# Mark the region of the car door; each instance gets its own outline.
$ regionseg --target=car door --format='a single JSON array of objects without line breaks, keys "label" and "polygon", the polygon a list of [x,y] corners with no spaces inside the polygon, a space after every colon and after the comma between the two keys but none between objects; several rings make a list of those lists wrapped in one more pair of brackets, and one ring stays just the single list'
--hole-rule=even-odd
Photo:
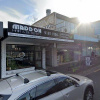
[{"label": "car door", "polygon": [[51,80],[46,82],[42,84],[41,83],[38,87],[37,85],[36,96],[36,100],[64,100],[64,98],[61,92],[56,90],[56,85],[54,81],[55,80]]},{"label": "car door", "polygon": [[83,99],[82,96],[82,92],[80,88],[81,87],[76,87],[74,84],[73,80],[66,77],[61,77],[57,79],[56,79],[58,84],[58,88],[60,92],[61,91],[64,97],[64,100],[82,100]]}]

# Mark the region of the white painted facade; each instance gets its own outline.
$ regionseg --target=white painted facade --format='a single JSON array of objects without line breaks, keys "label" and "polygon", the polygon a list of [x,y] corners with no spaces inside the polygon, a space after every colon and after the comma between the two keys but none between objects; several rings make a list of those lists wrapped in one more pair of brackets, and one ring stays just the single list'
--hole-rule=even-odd
[{"label": "white painted facade", "polygon": [[35,69],[35,66],[34,66],[30,68],[18,69],[16,70],[6,71],[6,44],[23,44],[34,45],[31,43],[20,42],[14,41],[16,42],[12,42],[5,40],[1,42],[1,76],[2,78],[9,77],[16,74],[17,73],[29,71],[31,71]]}]

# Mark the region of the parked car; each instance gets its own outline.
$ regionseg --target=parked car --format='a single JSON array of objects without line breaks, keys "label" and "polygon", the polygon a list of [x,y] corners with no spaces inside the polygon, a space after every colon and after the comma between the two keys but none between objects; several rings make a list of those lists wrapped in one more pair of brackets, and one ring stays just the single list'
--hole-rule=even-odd
[{"label": "parked car", "polygon": [[63,74],[50,71],[42,70],[37,70],[33,71],[17,74],[15,76],[5,79],[0,82],[0,100],[93,100],[94,89],[93,82],[93,81],[85,77],[77,75],[73,75],[71,74],[65,75]]}]

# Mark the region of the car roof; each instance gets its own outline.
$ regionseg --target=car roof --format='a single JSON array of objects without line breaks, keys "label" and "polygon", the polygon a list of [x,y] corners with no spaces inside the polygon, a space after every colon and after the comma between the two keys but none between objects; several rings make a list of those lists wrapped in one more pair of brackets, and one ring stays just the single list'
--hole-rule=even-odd
[{"label": "car roof", "polygon": [[30,88],[32,88],[32,87],[42,83],[46,81],[50,80],[56,77],[62,76],[64,74],[51,74],[49,77],[46,72],[47,71],[39,70],[36,70],[28,72],[20,73],[23,77],[28,79],[29,81],[29,82],[25,84],[23,78],[22,80],[21,76],[18,76],[16,75],[6,79],[0,82],[0,94],[11,94],[15,91],[20,91],[22,93]]},{"label": "car roof", "polygon": [[[46,74],[41,71],[31,71],[33,72],[21,73],[21,74],[23,77],[28,79],[30,84],[30,82],[34,82],[37,78],[38,79],[42,78],[46,76]],[[23,84],[24,84],[24,80],[19,76],[15,76],[17,75],[14,76],[7,79],[8,82],[12,88],[13,89]]]},{"label": "car roof", "polygon": [[16,89],[22,90],[20,89],[22,88],[23,90],[23,86],[25,88],[26,86],[26,90],[30,88],[29,87],[31,88],[32,87],[42,83],[51,79],[55,77],[57,77],[61,75],[59,74],[52,74],[49,76],[47,76],[46,72],[42,70],[35,70],[37,71],[32,71],[24,73],[21,73],[21,74],[23,77],[28,79],[29,81],[29,82],[25,84],[23,79],[19,76],[16,76],[16,75],[7,79],[6,79],[10,86],[12,90],[12,91],[16,91]]},{"label": "car roof", "polygon": [[0,80],[0,94],[3,95],[1,94],[5,95],[3,94],[7,95],[12,94],[12,91],[10,86],[6,80],[2,80],[1,82]]}]

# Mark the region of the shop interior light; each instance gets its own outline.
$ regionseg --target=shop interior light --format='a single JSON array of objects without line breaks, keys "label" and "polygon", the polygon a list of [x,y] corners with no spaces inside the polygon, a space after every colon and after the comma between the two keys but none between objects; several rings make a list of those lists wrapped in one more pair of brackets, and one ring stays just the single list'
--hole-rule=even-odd
[{"label": "shop interior light", "polygon": [[66,52],[68,51],[66,50],[62,50]]},{"label": "shop interior light", "polygon": [[12,48],[15,48],[15,45],[12,45]]},{"label": "shop interior light", "polygon": [[93,48],[94,47],[89,47],[87,48],[92,50]]}]

